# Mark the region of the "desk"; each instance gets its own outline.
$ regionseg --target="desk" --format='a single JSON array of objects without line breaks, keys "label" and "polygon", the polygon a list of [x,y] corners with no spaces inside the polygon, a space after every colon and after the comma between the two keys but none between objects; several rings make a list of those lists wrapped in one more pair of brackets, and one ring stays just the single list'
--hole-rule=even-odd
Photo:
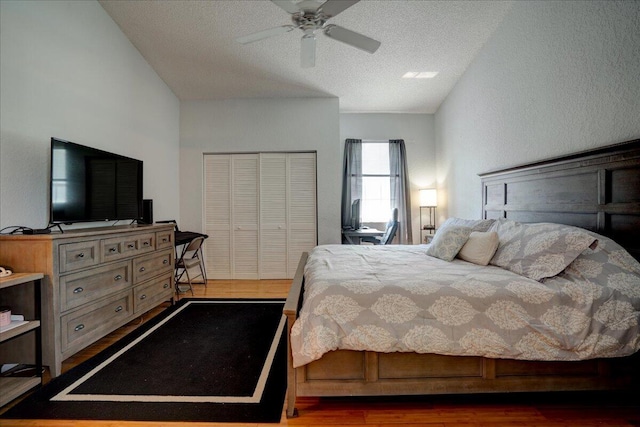
[{"label": "desk", "polygon": [[187,231],[174,231],[175,239],[175,247],[180,246],[189,243],[193,239],[201,236],[207,239],[208,235],[200,233]]},{"label": "desk", "polygon": [[343,229],[342,234],[345,238],[349,244],[360,244],[362,237],[378,237],[383,236],[385,232],[377,229],[368,228],[366,229],[360,229],[356,230],[350,229]]}]

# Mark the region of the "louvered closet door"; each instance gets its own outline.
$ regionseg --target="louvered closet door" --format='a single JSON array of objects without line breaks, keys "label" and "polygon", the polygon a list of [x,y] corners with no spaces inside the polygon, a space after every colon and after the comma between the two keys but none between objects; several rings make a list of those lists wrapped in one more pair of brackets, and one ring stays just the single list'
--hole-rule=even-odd
[{"label": "louvered closet door", "polygon": [[316,153],[289,153],[288,158],[288,219],[287,264],[288,278],[293,278],[302,252],[308,252],[316,246],[317,240],[316,157]]},{"label": "louvered closet door", "polygon": [[204,185],[205,229],[210,238],[206,240],[206,264],[208,276],[213,279],[284,279],[293,277],[301,254],[314,248],[317,242],[316,209],[316,158],[314,153],[264,153],[259,154],[205,155],[205,181]]},{"label": "louvered closet door", "polygon": [[279,279],[288,277],[287,261],[288,257],[287,250],[287,155],[283,153],[261,153],[260,158],[260,279]]},{"label": "louvered closet door", "polygon": [[230,155],[204,155],[204,199],[205,231],[210,237],[205,240],[205,262],[208,279],[232,279],[231,244],[232,239],[231,228],[231,197],[232,193],[231,182],[231,176],[232,164]]},{"label": "louvered closet door", "polygon": [[237,279],[259,279],[258,260],[259,237],[258,232],[259,220],[258,216],[259,196],[259,156],[256,154],[232,155],[232,278]]}]

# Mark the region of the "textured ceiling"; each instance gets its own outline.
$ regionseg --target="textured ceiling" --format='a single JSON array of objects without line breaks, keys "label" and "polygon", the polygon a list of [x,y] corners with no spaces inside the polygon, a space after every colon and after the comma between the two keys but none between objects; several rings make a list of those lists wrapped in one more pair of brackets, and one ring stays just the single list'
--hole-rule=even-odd
[{"label": "textured ceiling", "polygon": [[[273,27],[290,24],[290,15],[268,0],[171,0],[141,1],[99,0],[102,6],[180,100],[293,97],[339,97],[341,112],[395,112],[434,113],[512,6],[510,1],[445,1],[363,0],[328,21],[379,40],[382,44],[376,53],[369,54],[319,34],[317,39],[316,67],[300,68],[300,39],[303,33],[298,30],[247,45],[238,44],[235,38]],[[439,71],[434,79],[401,79],[407,71]]]}]

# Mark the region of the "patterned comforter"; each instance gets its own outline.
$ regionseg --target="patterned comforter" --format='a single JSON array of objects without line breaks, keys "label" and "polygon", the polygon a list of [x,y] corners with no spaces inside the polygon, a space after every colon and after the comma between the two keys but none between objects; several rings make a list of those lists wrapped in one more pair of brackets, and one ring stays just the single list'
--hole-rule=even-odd
[{"label": "patterned comforter", "polygon": [[425,255],[426,245],[353,246],[349,245],[325,245],[316,247],[310,254],[305,270],[305,290],[303,306],[292,330],[291,339],[294,366],[298,367],[320,358],[325,353],[336,349],[367,350],[381,352],[411,352],[531,360],[577,360],[630,355],[640,349],[640,276],[637,262],[629,257],[609,267],[598,261],[603,255],[573,261],[576,266],[557,276],[539,282],[494,266],[480,266],[456,259],[450,263]]}]

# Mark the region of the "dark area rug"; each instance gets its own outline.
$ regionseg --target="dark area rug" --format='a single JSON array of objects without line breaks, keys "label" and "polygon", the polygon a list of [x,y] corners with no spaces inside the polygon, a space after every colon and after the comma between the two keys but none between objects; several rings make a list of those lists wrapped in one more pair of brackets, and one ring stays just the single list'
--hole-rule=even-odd
[{"label": "dark area rug", "polygon": [[96,356],[54,379],[1,416],[7,419],[71,419],[157,421],[188,421],[274,423],[280,422],[286,389],[286,326],[282,314],[283,300],[221,300],[183,299],[178,303]]}]

